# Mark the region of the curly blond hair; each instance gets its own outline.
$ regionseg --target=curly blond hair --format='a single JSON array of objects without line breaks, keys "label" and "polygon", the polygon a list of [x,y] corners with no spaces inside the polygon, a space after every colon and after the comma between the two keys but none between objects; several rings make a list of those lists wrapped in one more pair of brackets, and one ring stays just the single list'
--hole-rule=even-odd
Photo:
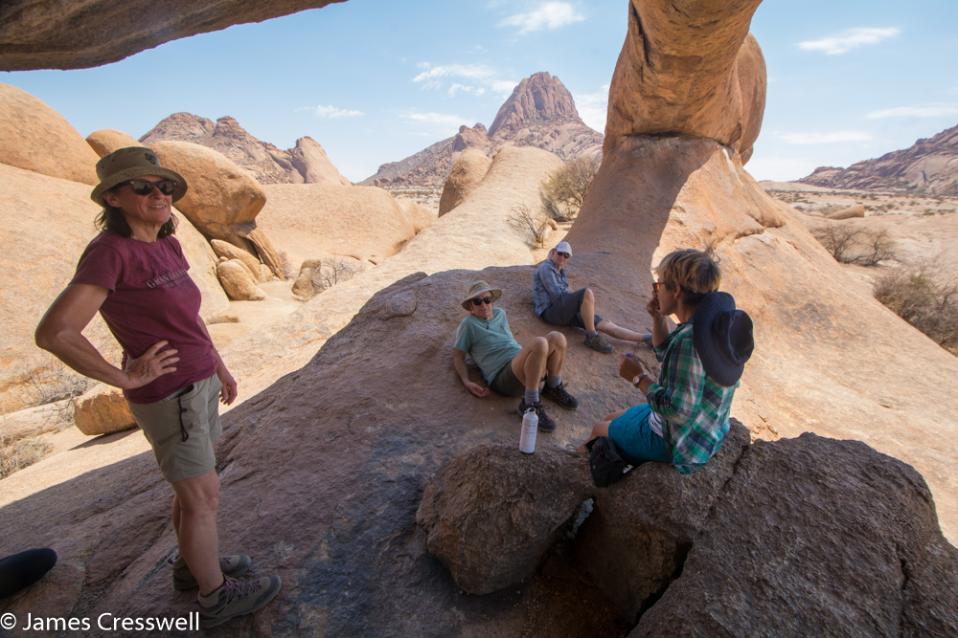
[{"label": "curly blond hair", "polygon": [[682,249],[671,252],[664,257],[655,270],[659,280],[670,290],[674,290],[677,285],[683,290],[683,302],[688,305],[697,304],[705,294],[718,290],[721,282],[721,272],[717,262],[710,253],[704,251],[692,249]]}]

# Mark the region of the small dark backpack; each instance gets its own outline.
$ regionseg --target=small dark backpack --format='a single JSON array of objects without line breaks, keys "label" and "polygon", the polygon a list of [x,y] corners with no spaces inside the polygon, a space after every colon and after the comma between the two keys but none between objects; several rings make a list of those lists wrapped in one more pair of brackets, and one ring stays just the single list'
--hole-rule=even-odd
[{"label": "small dark backpack", "polygon": [[624,460],[615,443],[607,437],[598,437],[586,444],[589,451],[589,464],[594,484],[598,487],[606,487],[620,480],[634,468]]}]

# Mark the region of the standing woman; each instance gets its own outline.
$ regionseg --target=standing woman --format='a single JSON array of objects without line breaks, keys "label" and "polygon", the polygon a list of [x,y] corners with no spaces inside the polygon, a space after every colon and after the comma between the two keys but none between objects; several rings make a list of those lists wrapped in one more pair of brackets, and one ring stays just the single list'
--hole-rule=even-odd
[{"label": "standing woman", "polygon": [[[252,559],[244,555],[219,557],[217,523],[219,485],[213,445],[220,432],[217,399],[228,405],[235,399],[238,386],[215,349],[199,313],[201,293],[187,273],[189,266],[174,235],[176,224],[171,205],[185,194],[188,186],[181,175],[161,166],[150,148],[126,147],[101,158],[96,167],[99,182],[90,197],[104,208],[95,222],[102,232],[90,242],[82,254],[74,278],[46,312],[36,331],[36,343],[82,374],[122,389],[132,412],[151,445],[163,476],[173,487],[172,521],[181,554],[172,571],[175,589],[197,589],[202,627],[211,627],[264,606],[278,593],[281,583],[278,576],[243,581],[233,578],[247,573]],[[108,362],[81,333],[98,311],[124,350],[121,369]]]}]

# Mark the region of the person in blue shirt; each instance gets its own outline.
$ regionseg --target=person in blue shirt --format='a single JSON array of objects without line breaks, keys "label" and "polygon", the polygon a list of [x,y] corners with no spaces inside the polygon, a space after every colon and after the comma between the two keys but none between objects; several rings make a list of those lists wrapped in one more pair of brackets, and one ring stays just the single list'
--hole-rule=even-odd
[{"label": "person in blue shirt", "polygon": [[614,348],[599,332],[602,332],[616,338],[637,343],[649,340],[649,335],[629,330],[601,317],[595,310],[595,297],[591,288],[583,288],[570,293],[565,268],[572,256],[572,249],[569,242],[561,241],[549,253],[548,258],[539,264],[533,274],[533,301],[535,314],[548,324],[581,328],[585,330],[585,346],[602,353],[611,353]]},{"label": "person in blue shirt", "polygon": [[[539,396],[548,398],[564,408],[575,409],[579,402],[566,391],[560,374],[566,350],[566,339],[560,332],[552,331],[546,335],[534,337],[522,347],[511,333],[504,309],[493,306],[502,294],[501,289],[492,287],[484,281],[475,281],[460,304],[469,313],[458,325],[452,353],[453,364],[460,381],[469,392],[480,399],[488,396],[490,389],[503,396],[523,396],[517,409],[521,416],[530,406],[538,414],[538,429],[547,433],[555,429],[555,423],[542,406]],[[466,362],[468,354],[480,369],[487,386],[474,382],[469,378]],[[543,376],[547,382],[540,392]]]}]

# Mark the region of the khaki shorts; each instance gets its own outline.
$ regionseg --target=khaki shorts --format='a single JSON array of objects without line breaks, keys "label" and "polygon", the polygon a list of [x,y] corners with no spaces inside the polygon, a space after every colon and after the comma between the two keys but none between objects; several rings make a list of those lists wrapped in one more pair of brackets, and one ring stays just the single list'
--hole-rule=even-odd
[{"label": "khaki shorts", "polygon": [[128,402],[132,413],[152,448],[158,464],[165,479],[171,483],[201,475],[215,468],[216,461],[213,444],[222,432],[218,412],[218,404],[221,385],[215,374],[208,378],[194,383],[159,401],[143,404]]}]

